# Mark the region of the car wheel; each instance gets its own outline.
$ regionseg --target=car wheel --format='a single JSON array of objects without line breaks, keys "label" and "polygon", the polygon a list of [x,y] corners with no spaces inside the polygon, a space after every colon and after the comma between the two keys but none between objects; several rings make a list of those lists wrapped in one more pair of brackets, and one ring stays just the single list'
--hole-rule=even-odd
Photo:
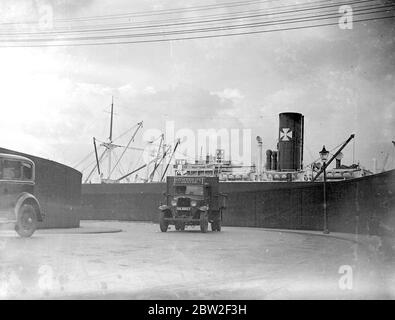
[{"label": "car wheel", "polygon": [[169,223],[166,220],[165,222],[165,217],[164,212],[161,212],[159,217],[159,221],[160,227],[161,232],[165,232],[169,229],[168,228]]},{"label": "car wheel", "polygon": [[17,232],[19,236],[24,237],[31,237],[37,228],[37,215],[35,210],[33,206],[29,204],[24,204],[19,210],[15,227],[15,231]]}]

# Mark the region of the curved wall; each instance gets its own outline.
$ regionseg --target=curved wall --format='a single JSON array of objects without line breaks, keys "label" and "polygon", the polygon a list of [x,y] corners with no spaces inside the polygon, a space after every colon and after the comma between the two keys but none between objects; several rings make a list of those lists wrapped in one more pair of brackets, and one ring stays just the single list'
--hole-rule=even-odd
[{"label": "curved wall", "polygon": [[44,221],[39,224],[39,228],[60,228],[79,227],[80,221],[79,212],[81,201],[81,184],[82,174],[77,170],[56,162],[31,155],[3,148],[0,148],[0,153],[6,153],[24,156],[35,162],[36,174],[35,195],[38,199],[43,209],[46,213],[46,217]]}]

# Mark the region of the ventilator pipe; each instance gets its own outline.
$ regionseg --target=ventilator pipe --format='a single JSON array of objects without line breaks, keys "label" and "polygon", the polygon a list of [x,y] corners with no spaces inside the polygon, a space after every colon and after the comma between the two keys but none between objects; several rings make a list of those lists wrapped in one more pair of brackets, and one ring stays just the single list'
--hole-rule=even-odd
[{"label": "ventilator pipe", "polygon": [[257,169],[257,173],[259,178],[257,179],[261,180],[262,169],[263,157],[262,139],[260,136],[257,136],[256,138],[258,145],[258,154]]}]

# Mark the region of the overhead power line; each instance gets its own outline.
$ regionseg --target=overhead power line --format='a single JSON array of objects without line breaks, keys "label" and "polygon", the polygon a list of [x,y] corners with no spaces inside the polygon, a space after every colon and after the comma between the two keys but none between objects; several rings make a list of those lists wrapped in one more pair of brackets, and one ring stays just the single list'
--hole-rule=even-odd
[{"label": "overhead power line", "polygon": [[[132,25],[121,27],[116,27],[110,28],[106,27],[86,29],[73,29],[75,30],[66,29],[45,31],[25,32],[6,32],[0,33],[0,36],[19,35],[55,35],[79,33],[106,32],[126,31],[136,29],[151,29],[172,27],[193,25],[196,24],[207,24],[221,22],[231,22],[235,20],[241,20],[252,19],[282,15],[286,15],[290,14],[293,16],[304,12],[317,11],[317,13],[334,13],[339,14],[337,10],[334,11],[329,9],[337,8],[341,5],[348,3],[350,4],[362,4],[376,0],[358,0],[360,1],[344,2],[330,5],[307,7],[302,7],[291,10],[281,11],[272,11],[264,10],[263,13],[257,13],[246,15],[228,16],[224,15],[220,18],[207,20],[207,19],[182,22],[171,22],[161,24]],[[376,6],[376,4],[369,4],[364,6],[359,6],[355,8],[354,12],[362,10],[366,10],[380,8],[388,8],[394,6],[394,4]]]},{"label": "overhead power line", "polygon": [[173,14],[176,13],[180,13],[202,11],[231,8],[252,5],[266,3],[277,2],[280,0],[253,0],[247,1],[226,2],[215,4],[204,5],[198,6],[193,6],[181,8],[164,9],[156,10],[150,10],[144,11],[119,14],[83,17],[64,19],[59,19],[55,21],[77,21],[81,20],[85,21],[89,20],[123,18],[152,16]]},{"label": "overhead power line", "polygon": [[[105,42],[83,43],[65,43],[61,44],[57,43],[41,44],[29,44],[7,45],[0,45],[0,47],[54,47],[77,46],[84,46],[107,45],[131,44],[146,43],[156,43],[174,41],[190,40],[199,39],[206,39],[224,37],[258,34],[295,30],[331,26],[338,26],[338,21],[335,22],[327,23],[294,27],[282,28],[270,29],[254,31],[241,32],[210,35],[198,36],[200,35],[185,37],[177,37],[162,39],[145,39],[141,40],[119,41]],[[395,18],[395,16],[391,15],[393,16],[377,17],[355,20],[353,20],[353,23],[357,23],[371,21],[376,21]]]},{"label": "overhead power line", "polygon": [[[126,13],[119,14],[101,15],[81,17],[68,18],[56,19],[52,22],[62,22],[85,21],[99,20],[123,18],[122,19],[134,17],[141,17],[162,15],[166,15],[180,13],[188,13],[192,12],[232,8],[236,7],[247,6],[265,3],[279,2],[281,0],[244,0],[246,1],[223,2],[221,3],[187,7],[166,9],[152,10],[141,11]],[[0,24],[6,25],[21,24],[33,24],[37,21],[23,21],[21,22],[4,22]]]},{"label": "overhead power line", "polygon": [[[95,29],[76,29],[64,31],[54,30],[43,32],[10,32],[0,33],[0,47],[29,47],[52,46],[70,46],[93,45],[138,43],[159,42],[220,37],[300,29],[322,26],[335,25],[342,14],[332,9],[344,4],[353,4],[353,12],[354,22],[380,20],[393,18],[394,3],[376,5],[377,0],[356,0],[347,2],[343,1],[332,4],[313,5],[295,8],[291,10],[275,10],[246,15],[224,15],[217,19],[204,19],[182,22],[173,21],[172,23],[160,24],[146,24],[135,26]],[[292,27],[280,28],[288,24],[296,25]],[[316,24],[325,20],[326,23]],[[138,32],[130,32],[136,30]]]},{"label": "overhead power line", "polygon": [[[118,26],[123,26],[132,24],[135,25],[140,25],[145,23],[152,24],[164,23],[173,21],[193,21],[201,19],[202,17],[207,18],[217,18],[226,17],[243,14],[247,14],[263,12],[267,12],[267,10],[271,10],[281,8],[297,8],[309,5],[321,3],[328,3],[328,0],[320,0],[316,1],[309,1],[308,4],[304,3],[285,5],[280,6],[276,7],[270,7],[262,9],[252,8],[243,11],[239,10],[235,11],[229,11],[225,13],[220,13],[199,15],[195,16],[188,15],[188,17],[182,16],[178,16],[170,18],[165,19],[145,20],[140,21],[137,19],[133,20],[127,19],[127,22],[111,23],[106,23],[94,25],[91,24],[77,25],[77,27],[100,27],[107,26],[105,27]],[[69,29],[73,27],[72,25],[68,24],[67,27]],[[368,0],[375,2],[380,0]],[[338,0],[341,1],[346,1],[344,0]]]},{"label": "overhead power line", "polygon": [[[318,21],[336,18],[342,16],[338,12],[326,14],[305,16],[303,16],[298,18],[273,20],[274,21],[249,23],[241,24],[200,28],[179,30],[163,31],[157,32],[135,33],[129,34],[109,35],[87,36],[61,38],[54,38],[50,39],[46,38],[35,38],[5,39],[1,39],[0,41],[9,42],[34,42],[57,41],[77,41],[115,39],[139,37],[149,37],[166,36],[178,34],[200,33],[207,32],[211,32],[237,29],[254,28],[271,25],[280,25],[285,24]],[[353,14],[354,16],[365,15],[376,13],[386,13],[388,10],[383,10],[369,11],[365,9],[355,10]]]},{"label": "overhead power line", "polygon": [[[319,21],[336,18],[340,16],[338,13],[330,13],[332,14],[313,15],[290,19],[275,20],[266,22],[260,22],[231,25],[200,28],[154,32],[123,34],[109,35],[87,36],[60,38],[28,38],[6,39],[1,39],[2,42],[35,42],[58,41],[81,41],[104,40],[109,40],[127,38],[153,37],[164,36],[179,35],[177,34],[183,35],[191,33],[202,33],[232,30],[236,29],[255,28],[264,26],[279,25],[294,23],[309,22]],[[388,10],[380,10],[364,12],[364,10],[361,12],[354,11],[354,16],[371,14],[376,13],[386,13]]]},{"label": "overhead power line", "polygon": [[[268,10],[280,9],[289,8],[297,8],[306,7],[307,3],[300,3],[298,4],[288,5],[284,5],[277,7],[273,7],[261,9],[251,9],[243,11],[238,10],[235,12],[219,13],[213,14],[209,14],[194,16],[190,16],[186,17],[180,16],[164,19],[146,20],[139,21],[137,20],[130,21],[130,18],[127,22],[111,23],[106,23],[93,25],[91,24],[79,24],[75,25],[69,24],[66,25],[62,28],[56,27],[56,23],[51,27],[55,30],[64,31],[68,31],[73,30],[73,28],[82,30],[85,28],[99,28],[108,27],[137,26],[147,24],[154,26],[158,24],[165,23],[186,21],[189,22],[199,21],[203,18],[216,18],[231,17],[236,15],[247,14],[255,14],[264,12],[268,12]],[[319,0],[317,1],[312,1],[308,2],[308,5],[323,3],[327,4],[329,0]],[[363,0],[363,2],[377,2],[382,0]],[[339,5],[346,0],[338,0],[341,2],[337,2]],[[29,27],[30,29],[33,27]]]},{"label": "overhead power line", "polygon": [[[251,15],[255,15],[264,13],[264,16],[300,12],[300,10],[322,10],[322,8],[339,7],[343,5],[354,5],[369,4],[373,6],[382,5],[381,0],[341,0],[338,2],[331,2],[328,5],[328,0],[321,0],[313,2],[279,6],[255,10],[242,11],[222,13],[223,14],[192,16],[194,17],[180,17],[178,16],[167,19],[159,20],[153,20],[131,21],[114,24],[95,24],[97,25],[87,24],[67,25],[60,28],[53,24],[50,31],[41,31],[41,33],[64,32],[82,32],[97,31],[101,29],[111,29],[110,27],[116,30],[125,26],[131,28],[137,27],[142,28],[163,27],[169,24],[177,24],[206,23],[205,19],[220,19],[225,21],[230,18],[237,19],[243,19],[242,15],[247,15],[246,19]],[[15,27],[6,29],[4,27],[0,29],[9,34],[17,34]],[[39,33],[40,31],[31,32],[37,27],[37,23],[32,27],[28,26],[28,32],[25,33]],[[27,27],[23,25],[18,28],[22,29]],[[288,12],[282,12],[278,10],[288,10]],[[316,6],[321,3],[324,6]],[[23,31],[18,33],[24,33]]]}]

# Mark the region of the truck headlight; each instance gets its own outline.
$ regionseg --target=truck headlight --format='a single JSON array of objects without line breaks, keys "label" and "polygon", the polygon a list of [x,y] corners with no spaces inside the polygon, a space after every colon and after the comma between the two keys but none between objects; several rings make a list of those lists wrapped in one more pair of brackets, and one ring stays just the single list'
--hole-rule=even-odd
[{"label": "truck headlight", "polygon": [[192,207],[196,207],[197,206],[197,202],[198,201],[192,200],[190,204],[191,204]]},{"label": "truck headlight", "polygon": [[171,202],[172,207],[173,206],[176,206],[177,204],[177,200],[173,199]]}]

